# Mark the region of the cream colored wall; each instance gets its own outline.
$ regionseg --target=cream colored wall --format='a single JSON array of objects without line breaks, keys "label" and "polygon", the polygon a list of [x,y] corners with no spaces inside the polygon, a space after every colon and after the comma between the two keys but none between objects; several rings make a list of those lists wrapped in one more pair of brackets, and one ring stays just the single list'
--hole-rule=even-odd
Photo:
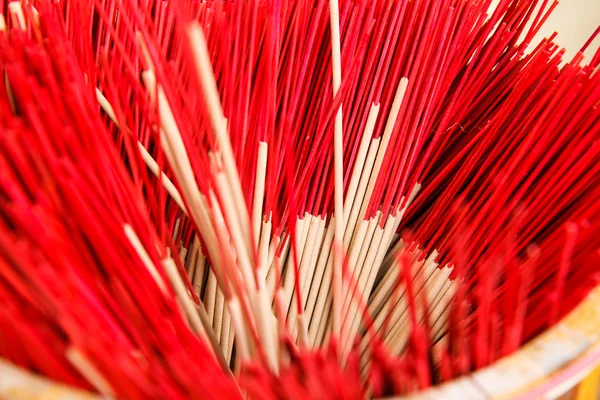
[{"label": "cream colored wall", "polygon": [[[550,36],[555,31],[559,33],[555,41],[566,49],[564,60],[570,60],[572,57],[581,47],[600,24],[600,0],[562,0],[539,33],[537,39]],[[589,60],[600,46],[600,37],[597,37],[585,53],[587,59]],[[494,0],[492,8],[497,4],[499,0]],[[534,41],[536,44],[539,40]]]}]

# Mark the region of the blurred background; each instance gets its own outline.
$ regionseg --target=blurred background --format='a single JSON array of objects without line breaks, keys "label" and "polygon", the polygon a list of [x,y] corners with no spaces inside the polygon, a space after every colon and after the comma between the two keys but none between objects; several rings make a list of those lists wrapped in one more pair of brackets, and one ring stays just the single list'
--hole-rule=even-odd
[{"label": "blurred background", "polygon": [[[550,36],[554,31],[558,32],[556,42],[566,49],[564,60],[570,60],[583,45],[591,35],[600,25],[600,0],[561,0],[547,22],[541,29],[534,43],[537,43],[541,38]],[[592,57],[594,52],[600,47],[600,37],[597,37],[589,47],[585,53],[587,62]],[[492,8],[498,4],[499,0],[492,1]]]}]

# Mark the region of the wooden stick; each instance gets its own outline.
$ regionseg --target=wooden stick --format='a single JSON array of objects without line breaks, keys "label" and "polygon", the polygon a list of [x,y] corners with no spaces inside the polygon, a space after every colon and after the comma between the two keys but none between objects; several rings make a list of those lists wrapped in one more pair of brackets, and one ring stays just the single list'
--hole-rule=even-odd
[{"label": "wooden stick", "polygon": [[[181,197],[181,195],[167,175],[160,171],[160,168],[152,156],[148,152],[141,142],[138,141],[138,149],[143,160],[152,173],[157,177],[161,174],[161,179],[163,186],[172,198],[178,205],[186,215],[187,211]],[[102,109],[112,121],[118,129],[120,127],[113,108],[97,87],[96,90],[96,97]],[[131,134],[128,128],[126,131]]]},{"label": "wooden stick", "polygon": [[[355,201],[359,204],[359,208],[362,203],[363,197],[356,197],[359,182],[364,174],[368,180],[371,172],[372,165],[366,164],[365,163],[370,145],[373,141],[372,136],[379,111],[379,104],[373,103],[370,108],[365,128],[361,140],[356,159],[350,180],[345,200],[344,201],[344,209],[346,212],[344,216],[346,228],[350,218],[350,211],[353,208]],[[365,165],[368,168],[363,172]]]},{"label": "wooden stick", "polygon": [[[248,252],[248,248],[244,244],[244,233],[241,226],[237,222],[234,213],[235,206],[232,197],[226,196],[220,199],[223,203],[221,210],[226,222],[238,258],[237,261],[245,281],[245,289],[251,294],[255,292],[253,266],[251,256]],[[215,182],[220,193],[226,193],[227,182],[225,173],[221,171],[216,173]],[[214,207],[219,207],[218,202],[214,201]]]},{"label": "wooden stick", "polygon": [[255,305],[255,314],[257,318],[257,327],[262,340],[268,365],[273,372],[277,373],[279,368],[278,357],[278,336],[276,326],[274,330],[273,321],[273,314],[271,308],[271,302],[266,285],[262,281],[256,294],[257,298],[254,303]]},{"label": "wooden stick", "polygon": [[252,254],[253,244],[251,240],[251,235],[248,210],[245,202],[237,168],[235,161],[227,128],[223,123],[224,117],[206,43],[201,26],[197,22],[193,22],[188,25],[186,31],[200,83],[205,100],[214,135],[223,159],[223,165],[228,185],[223,185],[222,189],[231,189],[223,192],[221,198],[230,196],[238,217],[234,219],[240,225],[242,236],[245,240],[247,254]]},{"label": "wooden stick", "polygon": [[220,338],[219,341],[221,349],[226,349],[229,340],[229,336],[231,328],[231,321],[230,314],[227,307],[223,307],[222,313]]},{"label": "wooden stick", "polygon": [[214,271],[209,269],[209,275],[205,290],[204,301],[203,301],[206,305],[207,314],[212,326],[215,326],[214,320],[215,316],[215,311],[217,291],[218,290],[216,277]]},{"label": "wooden stick", "polygon": [[155,281],[160,289],[165,293],[167,293],[166,285],[160,274],[151,259],[137,235],[133,229],[129,224],[125,224],[123,228],[125,235],[147,269],[152,277]]},{"label": "wooden stick", "polygon": [[351,253],[351,242],[356,231],[359,227],[361,221],[365,221],[363,217],[359,222],[360,212],[367,192],[367,188],[371,177],[374,163],[380,146],[381,138],[380,138],[370,140],[369,148],[367,156],[353,202],[348,214],[348,222],[347,224],[344,238],[345,246],[349,248]]},{"label": "wooden stick", "polygon": [[408,83],[408,78],[401,78],[397,88],[391,108],[379,146],[374,164],[373,169],[370,175],[369,181],[359,215],[364,218],[368,206],[377,180],[379,176],[380,169],[384,159],[391,136],[399,114],[401,104],[402,104]]},{"label": "wooden stick", "polygon": [[268,154],[268,143],[259,140],[258,147],[258,152],[256,164],[256,173],[253,204],[252,213],[252,219],[253,237],[256,242],[255,246],[258,247],[259,243],[262,218],[262,212],[265,189],[266,170]]},{"label": "wooden stick", "polygon": [[246,332],[244,326],[240,303],[238,297],[232,297],[227,303],[231,316],[235,330],[236,334],[236,339],[237,359],[241,362],[249,360],[250,356],[250,353],[247,340],[246,339]]},{"label": "wooden stick", "polygon": [[225,304],[225,298],[223,293],[221,290],[217,290],[216,297],[214,315],[213,326],[215,333],[219,338],[219,342],[222,346],[221,335],[223,327],[223,311]]},{"label": "wooden stick", "polygon": [[[294,258],[292,252],[290,251],[283,273],[282,280],[282,285],[283,289],[282,296],[283,305],[285,308],[285,316],[289,315],[290,306],[295,283],[294,278]],[[307,213],[305,215],[297,219],[295,228],[296,230],[296,247],[294,250],[299,257],[303,247],[309,223],[306,218]]]},{"label": "wooden stick", "polygon": [[219,265],[218,261],[220,257],[214,229],[211,222],[206,201],[200,192],[182,139],[169,105],[161,88],[157,86],[153,71],[147,70],[142,73],[142,77],[148,91],[152,96],[156,93],[156,99],[158,106],[162,127],[160,131],[162,136],[161,144],[165,154],[177,178],[189,207],[190,215],[195,221],[207,247],[209,255],[215,266]]},{"label": "wooden stick", "polygon": [[[358,295],[368,296],[364,300],[366,303],[371,292],[377,275],[380,269],[391,244],[394,233],[396,232],[404,214],[408,207],[412,202],[420,189],[420,185],[418,183],[412,190],[408,200],[403,208],[397,212],[395,217],[389,217],[384,228],[384,236],[381,241],[377,250],[376,255],[373,261],[364,263],[357,278]],[[354,303],[350,309],[349,314],[344,314],[344,318],[349,317],[354,320],[350,325],[350,329],[348,332],[346,347],[351,345],[358,330],[360,319],[356,303]]]},{"label": "wooden stick", "polygon": [[22,31],[26,31],[27,27],[22,6],[20,1],[16,1],[8,3],[8,9],[12,19],[13,25],[18,26]]},{"label": "wooden stick", "polygon": [[[330,284],[331,284],[332,275],[324,272],[332,268],[332,259],[330,251],[334,237],[334,230],[332,225],[335,222],[330,220],[330,222],[322,249],[321,253],[309,295],[306,311],[307,317],[310,316],[310,321],[308,331],[309,337],[308,344],[313,347],[316,343],[316,337],[319,322],[323,313],[326,302]],[[335,220],[335,215],[330,218]]]},{"label": "wooden stick", "polygon": [[65,356],[67,359],[80,374],[100,393],[107,398],[114,398],[115,394],[113,389],[109,383],[98,370],[83,353],[74,347],[69,347],[66,351]]},{"label": "wooden stick", "polygon": [[313,281],[316,268],[316,264],[318,259],[318,254],[325,240],[325,218],[314,216],[317,224],[317,228],[314,240],[310,247],[308,257],[303,257],[302,263],[303,263],[304,276],[302,278],[302,302],[304,309],[308,300],[308,291],[309,291]]},{"label": "wooden stick", "polygon": [[[306,297],[302,290],[302,288],[305,284],[308,277],[308,263],[313,251],[314,246],[319,227],[318,218],[306,213],[305,219],[308,220],[308,229],[306,229],[306,237],[302,251],[299,257],[299,272],[300,282],[296,282],[295,284],[300,286],[301,302],[303,308],[304,306],[303,298]],[[293,291],[290,306],[288,317],[290,332],[293,338],[296,326],[298,311],[294,304],[297,296],[295,291]]]},{"label": "wooden stick", "polygon": [[205,327],[209,341],[216,355],[220,365],[223,371],[230,375],[232,375],[225,357],[224,356],[222,346],[220,346],[218,341],[213,330],[207,313],[205,309],[201,303],[199,304],[195,304],[196,309],[204,327]]},{"label": "wooden stick", "polygon": [[[335,118],[334,139],[334,202],[335,226],[333,251],[334,263],[332,269],[333,291],[333,332],[336,337],[340,337],[341,331],[342,284],[342,271],[343,259],[345,251],[343,247],[344,224],[345,222],[343,198],[344,187],[343,182],[343,123],[342,106],[340,105]],[[332,53],[333,97],[335,97],[340,87],[342,78],[341,63],[341,51],[339,17],[339,8],[337,0],[330,0],[330,14]]]},{"label": "wooden stick", "polygon": [[262,221],[262,227],[260,231],[261,235],[259,243],[258,261],[259,281],[264,281],[266,285],[267,275],[270,267],[269,260],[269,252],[270,242],[271,236],[272,224],[270,217],[267,221]]},{"label": "wooden stick", "polygon": [[168,258],[163,260],[162,259],[162,264],[176,294],[183,306],[183,310],[187,316],[194,331],[203,339],[208,339],[207,334],[200,318],[195,309],[195,306],[179,273],[176,265],[172,258]]}]

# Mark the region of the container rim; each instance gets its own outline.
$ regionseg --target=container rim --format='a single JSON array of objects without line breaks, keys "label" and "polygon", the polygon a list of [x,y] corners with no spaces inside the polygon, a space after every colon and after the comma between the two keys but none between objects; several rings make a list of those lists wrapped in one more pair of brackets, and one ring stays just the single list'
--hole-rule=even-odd
[{"label": "container rim", "polygon": [[[387,399],[427,400],[440,399],[453,400],[506,399],[525,400],[541,398],[555,398],[565,393],[577,384],[596,366],[600,363],[600,286],[596,286],[581,303],[557,324],[522,347],[516,352],[497,361],[491,365],[470,374],[420,392],[405,396],[391,397]],[[21,399],[49,399],[82,400],[100,399],[100,395],[95,394],[59,383],[23,369],[7,361],[0,359],[0,398]]]}]

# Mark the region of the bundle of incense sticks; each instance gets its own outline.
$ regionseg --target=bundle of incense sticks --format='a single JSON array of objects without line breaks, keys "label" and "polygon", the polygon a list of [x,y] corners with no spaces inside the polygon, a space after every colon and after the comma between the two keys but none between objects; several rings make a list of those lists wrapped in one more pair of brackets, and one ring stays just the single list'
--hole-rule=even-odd
[{"label": "bundle of incense sticks", "polygon": [[0,21],[0,356],[15,364],[73,386],[123,398],[358,398],[415,392],[489,365],[556,324],[600,282],[600,51],[583,59],[598,30],[572,60],[563,60],[563,50],[550,38],[531,43],[557,3],[546,0],[503,0],[491,11],[491,0],[306,0],[77,0],[2,2]]}]

